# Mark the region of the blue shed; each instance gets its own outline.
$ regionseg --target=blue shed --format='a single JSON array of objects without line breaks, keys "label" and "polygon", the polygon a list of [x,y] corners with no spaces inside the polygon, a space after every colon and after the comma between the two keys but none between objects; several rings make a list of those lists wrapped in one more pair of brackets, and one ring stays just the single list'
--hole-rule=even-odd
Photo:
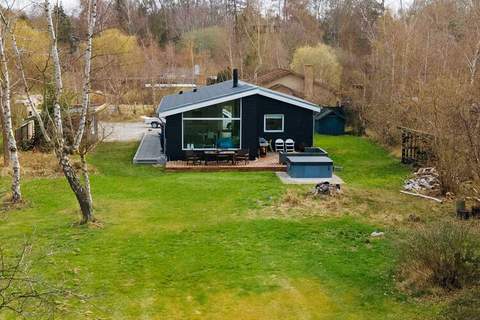
[{"label": "blue shed", "polygon": [[333,161],[329,157],[323,156],[311,156],[307,157],[297,156],[289,156],[286,158],[287,166],[287,172],[290,177],[295,178],[332,178],[333,174]]},{"label": "blue shed", "polygon": [[341,135],[345,134],[345,129],[346,119],[344,111],[342,107],[322,107],[321,111],[315,115],[315,132],[320,134],[331,135]]}]

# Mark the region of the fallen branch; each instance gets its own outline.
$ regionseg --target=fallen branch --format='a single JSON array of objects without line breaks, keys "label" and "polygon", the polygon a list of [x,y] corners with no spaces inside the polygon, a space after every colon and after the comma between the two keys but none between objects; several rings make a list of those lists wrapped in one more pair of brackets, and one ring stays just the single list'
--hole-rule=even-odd
[{"label": "fallen branch", "polygon": [[433,197],[417,193],[410,192],[406,191],[400,191],[400,193],[410,195],[419,197],[435,201],[439,203],[443,203],[443,200]]}]

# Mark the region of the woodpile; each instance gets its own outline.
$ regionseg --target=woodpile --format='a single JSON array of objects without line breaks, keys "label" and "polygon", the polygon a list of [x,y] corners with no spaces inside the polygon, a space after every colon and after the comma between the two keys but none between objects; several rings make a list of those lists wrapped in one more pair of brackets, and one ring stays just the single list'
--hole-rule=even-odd
[{"label": "woodpile", "polygon": [[439,175],[435,168],[431,167],[426,168],[420,168],[414,173],[413,177],[405,181],[404,186],[404,190],[409,192],[421,194],[425,195],[436,196],[440,195],[441,189]]},{"label": "woodpile", "polygon": [[341,192],[341,188],[339,184],[331,184],[328,182],[321,182],[323,183],[318,183],[315,187],[313,191],[314,196],[323,195],[328,195],[332,196],[340,193]]}]

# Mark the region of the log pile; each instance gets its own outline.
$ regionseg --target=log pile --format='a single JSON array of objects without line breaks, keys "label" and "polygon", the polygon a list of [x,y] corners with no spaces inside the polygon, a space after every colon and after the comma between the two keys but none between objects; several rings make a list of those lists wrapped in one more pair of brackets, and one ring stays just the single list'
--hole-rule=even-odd
[{"label": "log pile", "polygon": [[414,173],[413,177],[405,181],[404,186],[404,190],[409,192],[426,195],[435,196],[440,195],[441,191],[440,184],[439,175],[435,168],[431,167],[426,168],[420,168]]}]

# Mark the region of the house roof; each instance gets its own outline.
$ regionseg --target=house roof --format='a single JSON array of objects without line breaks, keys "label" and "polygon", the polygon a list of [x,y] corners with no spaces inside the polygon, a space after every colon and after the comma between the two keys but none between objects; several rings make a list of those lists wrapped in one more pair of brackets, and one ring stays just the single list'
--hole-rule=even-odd
[{"label": "house roof", "polygon": [[[302,74],[292,70],[280,68],[276,68],[266,72],[261,75],[257,78],[256,83],[260,85],[263,85],[280,78],[290,75],[303,79],[306,77]],[[330,86],[326,83],[318,79],[314,79],[314,84],[319,86],[331,92],[336,96],[340,96],[340,93],[334,88]]]},{"label": "house roof", "polygon": [[292,71],[287,69],[277,68],[276,69],[270,70],[262,74],[257,78],[256,83],[260,84],[264,84],[272,81],[279,78],[292,74],[297,74]]},{"label": "house roof", "polygon": [[345,120],[346,119],[343,108],[341,107],[322,107],[320,111],[314,117],[315,120],[319,120],[322,119],[328,115],[332,113]]},{"label": "house roof", "polygon": [[314,111],[320,111],[319,107],[312,103],[296,97],[271,90],[241,81],[239,81],[237,87],[233,87],[233,81],[229,80],[223,82],[199,88],[196,92],[192,91],[179,94],[170,95],[163,97],[157,109],[157,113],[159,117],[163,117],[204,107],[214,104],[228,101],[257,94],[285,102]]}]

